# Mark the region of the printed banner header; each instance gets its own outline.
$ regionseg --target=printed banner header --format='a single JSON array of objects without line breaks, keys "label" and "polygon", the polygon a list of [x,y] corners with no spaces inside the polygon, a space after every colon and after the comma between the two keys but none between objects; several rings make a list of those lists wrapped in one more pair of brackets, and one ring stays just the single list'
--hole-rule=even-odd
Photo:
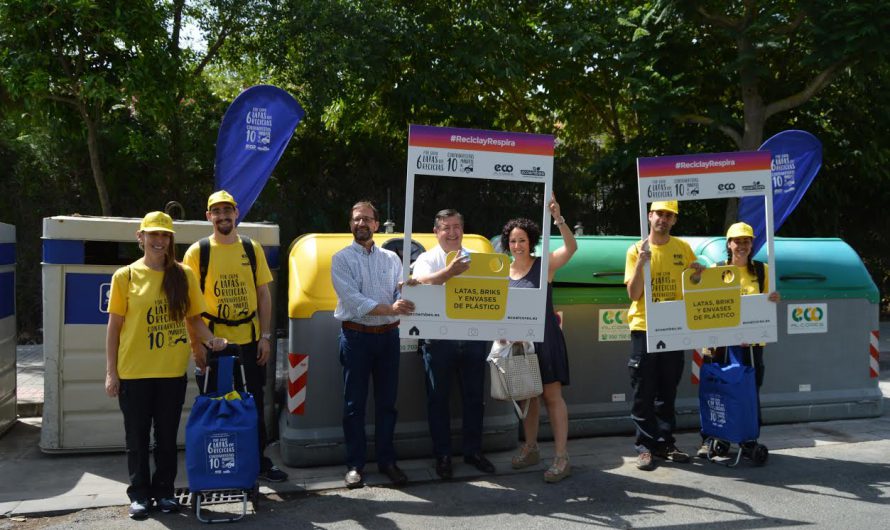
[{"label": "printed banner header", "polygon": [[416,147],[425,147],[446,148],[458,150],[487,151],[509,153],[552,156],[554,152],[555,137],[551,135],[456,128],[418,125],[409,125],[409,146]]},{"label": "printed banner header", "polygon": [[638,160],[638,178],[663,177],[682,175],[767,170],[771,170],[771,156],[769,152],[759,151],[751,152],[737,152],[640,158]]}]

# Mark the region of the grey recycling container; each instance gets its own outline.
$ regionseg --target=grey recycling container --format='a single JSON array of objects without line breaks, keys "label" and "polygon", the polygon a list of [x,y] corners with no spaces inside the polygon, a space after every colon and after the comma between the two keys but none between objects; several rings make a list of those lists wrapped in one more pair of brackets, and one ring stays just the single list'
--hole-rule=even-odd
[{"label": "grey recycling container", "polygon": [[[279,423],[280,445],[283,460],[288,466],[301,467],[344,463],[346,455],[342,425],[343,409],[343,387],[338,340],[340,322],[333,317],[337,299],[331,280],[330,266],[333,254],[351,244],[354,236],[349,233],[335,234],[307,234],[299,237],[292,244],[288,259],[288,282],[289,348],[287,354],[281,356],[282,370],[289,374],[286,392],[287,408],[281,411]],[[415,340],[403,339],[397,402],[398,417],[394,443],[398,458],[432,457],[432,446],[427,422],[425,377],[423,363]],[[516,448],[518,437],[518,421],[510,404],[489,399],[488,381],[486,377],[483,447],[487,452]],[[452,435],[455,447],[460,447],[461,410],[458,387],[455,383],[452,398]],[[373,395],[369,395],[366,428],[368,439],[368,461],[374,461],[374,438]],[[401,251],[403,234],[375,234],[375,244]],[[471,250],[491,251],[490,241],[480,236],[464,235],[464,245]],[[433,234],[412,234],[413,241],[429,249],[437,244]]]},{"label": "grey recycling container", "polygon": [[[764,352],[765,376],[761,392],[762,417],[765,424],[881,416],[883,408],[883,398],[879,386],[878,346],[879,312],[879,290],[855,250],[839,238],[775,238],[775,255],[777,288],[782,298],[778,305],[778,341],[766,345]],[[694,251],[713,262],[726,259],[724,237],[701,239]],[[765,247],[754,258],[766,262]]]},{"label": "grey recycling container", "polygon": [[[116,269],[141,257],[135,238],[141,219],[127,218],[75,216],[56,216],[43,219],[43,262],[42,267],[45,375],[44,403],[40,447],[45,452],[60,453],[69,452],[123,450],[125,446],[123,423],[117,400],[108,398],[104,389],[105,361],[105,343],[111,276]],[[240,223],[238,230],[263,245],[273,277],[277,277],[279,257],[279,230],[277,225],[261,223]],[[205,221],[174,221],[178,256],[181,260],[188,245],[212,233],[211,224]],[[196,385],[189,381],[178,440],[181,446],[184,442],[184,428],[188,414],[197,392]],[[274,425],[274,384],[266,384],[266,425]],[[268,364],[268,371],[274,378],[274,359]],[[273,316],[275,300],[273,293]]]}]

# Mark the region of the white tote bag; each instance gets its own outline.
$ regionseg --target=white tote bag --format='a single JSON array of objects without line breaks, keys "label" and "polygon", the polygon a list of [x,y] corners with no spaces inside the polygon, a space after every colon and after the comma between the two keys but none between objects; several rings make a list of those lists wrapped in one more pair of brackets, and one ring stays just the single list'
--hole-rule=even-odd
[{"label": "white tote bag", "polygon": [[495,341],[488,357],[491,379],[490,385],[492,398],[498,400],[511,400],[518,415],[522,420],[526,417],[529,404],[527,401],[521,409],[517,402],[531,399],[540,396],[543,390],[538,359],[534,349],[534,344],[529,342],[513,342],[507,341],[502,343]]}]

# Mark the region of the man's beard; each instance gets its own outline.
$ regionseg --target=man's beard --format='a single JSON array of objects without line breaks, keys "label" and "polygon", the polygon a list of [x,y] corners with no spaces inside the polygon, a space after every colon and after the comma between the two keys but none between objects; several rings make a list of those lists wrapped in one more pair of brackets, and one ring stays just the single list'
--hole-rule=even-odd
[{"label": "man's beard", "polygon": [[225,225],[221,225],[219,222],[216,227],[218,232],[223,235],[229,235],[232,231],[234,228],[234,223],[229,223]]},{"label": "man's beard", "polygon": [[373,235],[369,228],[361,227],[357,227],[353,229],[354,238],[358,243],[363,243],[371,239],[372,235]]}]

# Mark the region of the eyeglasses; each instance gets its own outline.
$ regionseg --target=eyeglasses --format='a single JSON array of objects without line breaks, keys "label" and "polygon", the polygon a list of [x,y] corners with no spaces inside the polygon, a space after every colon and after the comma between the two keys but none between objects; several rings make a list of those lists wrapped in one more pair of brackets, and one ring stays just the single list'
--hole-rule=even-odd
[{"label": "eyeglasses", "polygon": [[376,221],[376,219],[371,217],[365,216],[362,216],[358,217],[353,217],[351,221],[353,224],[357,225],[363,222],[365,223],[363,224],[369,224],[372,222]]},{"label": "eyeglasses", "polygon": [[212,215],[225,215],[234,213],[235,209],[229,205],[224,207],[218,207],[209,209]]}]

